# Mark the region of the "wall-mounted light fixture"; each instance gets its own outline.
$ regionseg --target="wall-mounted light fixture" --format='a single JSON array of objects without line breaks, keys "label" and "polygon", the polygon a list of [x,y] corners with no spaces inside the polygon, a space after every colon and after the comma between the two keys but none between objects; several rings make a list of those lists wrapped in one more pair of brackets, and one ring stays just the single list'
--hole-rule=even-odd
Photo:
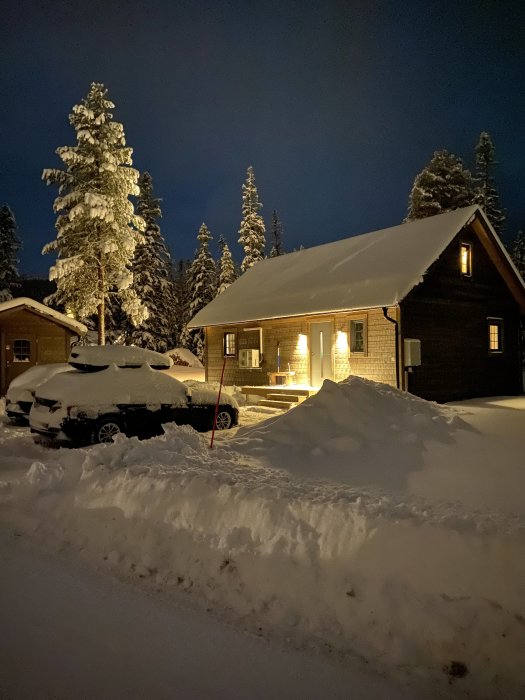
[{"label": "wall-mounted light fixture", "polygon": [[299,334],[298,339],[296,350],[298,354],[302,355],[306,355],[308,351],[308,345],[307,338],[306,334]]},{"label": "wall-mounted light fixture", "polygon": [[339,330],[336,336],[336,348],[337,352],[344,355],[348,354],[348,335],[346,332]]}]

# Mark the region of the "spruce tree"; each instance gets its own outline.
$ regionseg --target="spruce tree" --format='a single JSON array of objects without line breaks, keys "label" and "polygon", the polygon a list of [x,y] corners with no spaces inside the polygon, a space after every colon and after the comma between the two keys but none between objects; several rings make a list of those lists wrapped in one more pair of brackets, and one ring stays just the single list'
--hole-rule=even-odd
[{"label": "spruce tree", "polygon": [[278,217],[276,210],[273,210],[271,224],[271,239],[273,242],[269,257],[273,258],[282,255],[284,252],[282,248],[282,223]]},{"label": "spruce tree", "polygon": [[190,292],[189,273],[191,266],[191,261],[180,259],[173,274],[174,280],[175,308],[173,318],[172,341],[172,347],[186,347],[188,343],[188,335],[186,325],[190,319],[189,314]]},{"label": "spruce tree", "polygon": [[218,267],[218,285],[217,294],[220,294],[236,280],[237,276],[235,266],[229,247],[222,237],[219,238],[219,245],[220,257]]},{"label": "spruce tree", "polygon": [[431,216],[467,206],[473,202],[472,181],[470,170],[466,169],[461,159],[445,150],[435,151],[429,164],[416,176],[409,199],[409,206],[406,222]]},{"label": "spruce tree", "polygon": [[525,237],[524,233],[521,229],[517,234],[512,246],[510,254],[513,261],[518,271],[525,281]]},{"label": "spruce tree", "polygon": [[474,201],[483,208],[490,222],[497,233],[501,236],[506,216],[500,205],[499,196],[494,184],[495,150],[493,143],[490,136],[487,132],[481,132],[475,151],[475,173],[474,182],[475,188],[474,197]]},{"label": "spruce tree", "polygon": [[242,196],[243,200],[242,209],[242,219],[239,231],[239,237],[238,242],[242,245],[245,256],[240,266],[243,273],[264,257],[265,245],[265,227],[264,222],[259,212],[263,205],[259,202],[258,193],[255,182],[255,178],[253,167],[249,166],[247,170],[247,176],[245,184],[242,185]]},{"label": "spruce tree", "polygon": [[8,205],[4,204],[0,210],[0,302],[6,301],[12,298],[15,288],[19,286],[18,261],[17,254],[21,247],[17,231],[17,227],[14,215]]},{"label": "spruce tree", "polygon": [[162,215],[159,198],[154,197],[152,177],[147,171],[140,175],[138,182],[140,193],[137,203],[137,211],[145,223],[144,238],[136,247],[132,266],[133,278],[132,289],[149,312],[149,316],[129,332],[129,341],[137,346],[165,353],[170,344],[171,322],[175,305],[173,283],[171,277],[170,255],[157,221]]},{"label": "spruce tree", "polygon": [[134,211],[130,196],[140,194],[137,184],[138,173],[132,166],[132,149],[126,146],[123,125],[113,120],[114,104],[107,98],[107,89],[101,83],[92,83],[88,95],[74,108],[68,118],[76,133],[77,145],[58,148],[56,152],[64,163],[64,169],[45,169],[42,178],[49,184],[57,184],[59,193],[54,203],[54,209],[58,214],[56,222],[57,238],[43,248],[43,253],[57,252],[56,264],[50,269],[50,278],[56,280],[57,292],[46,300],[51,304],[59,305],[79,319],[83,319],[93,314],[97,314],[99,344],[105,344],[105,307],[111,294],[119,297],[123,308],[134,324],[140,323],[147,314],[147,309],[143,306],[132,288],[132,273],[130,268],[136,246],[142,239],[143,220]]},{"label": "spruce tree", "polygon": [[[213,238],[204,222],[200,228],[197,236],[199,246],[189,271],[187,281],[190,286],[189,315],[190,320],[216,296],[216,267],[208,245]],[[201,361],[204,357],[205,347],[205,340],[204,329],[199,328],[186,331],[183,335],[184,343]]]}]

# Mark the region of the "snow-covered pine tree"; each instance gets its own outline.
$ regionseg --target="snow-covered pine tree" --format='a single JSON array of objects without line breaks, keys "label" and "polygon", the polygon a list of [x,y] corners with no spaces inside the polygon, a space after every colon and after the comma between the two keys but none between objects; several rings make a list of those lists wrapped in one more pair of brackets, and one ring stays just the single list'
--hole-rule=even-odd
[{"label": "snow-covered pine tree", "polygon": [[236,280],[237,276],[235,266],[230,249],[225,240],[220,235],[218,243],[220,255],[218,266],[218,283],[217,294],[220,294]]},{"label": "snow-covered pine tree", "polygon": [[247,176],[245,184],[242,185],[242,196],[243,200],[242,209],[242,219],[239,231],[239,237],[238,242],[242,245],[245,255],[241,265],[242,272],[244,272],[265,257],[265,225],[263,220],[259,213],[262,205],[259,200],[253,167],[249,166],[247,170]]},{"label": "snow-covered pine tree", "polygon": [[282,246],[282,234],[283,230],[282,223],[278,217],[276,210],[273,210],[271,224],[271,229],[270,233],[271,239],[273,243],[269,256],[271,258],[279,256],[284,254]]},{"label": "snow-covered pine tree", "polygon": [[132,265],[133,279],[132,288],[142,303],[149,310],[149,316],[138,325],[131,329],[128,337],[130,342],[137,346],[165,353],[171,343],[172,318],[175,310],[174,288],[171,276],[171,265],[169,252],[157,221],[162,215],[159,198],[154,197],[152,177],[148,172],[142,172],[138,181],[140,192],[137,203],[137,211],[145,223],[144,237],[136,247]]},{"label": "snow-covered pine tree", "polygon": [[14,216],[8,205],[4,204],[0,210],[0,302],[6,301],[13,298],[13,292],[19,284],[18,263],[17,254],[21,247],[20,241],[18,237],[16,221]]},{"label": "snow-covered pine tree", "polygon": [[[200,228],[197,236],[199,246],[189,271],[187,281],[190,287],[189,316],[190,320],[216,296],[216,269],[215,262],[209,250],[209,243],[213,238],[204,222]],[[202,361],[205,351],[205,340],[204,329],[189,329],[183,334],[186,346]]]},{"label": "snow-covered pine tree", "polygon": [[490,222],[497,233],[501,236],[506,218],[503,210],[500,205],[500,199],[494,183],[495,149],[490,136],[487,132],[481,132],[475,151],[474,201],[483,208]]},{"label": "snow-covered pine tree", "polygon": [[466,169],[461,159],[445,150],[435,151],[429,163],[416,177],[410,194],[408,212],[406,222],[431,216],[467,206],[473,202],[472,179],[470,171]]},{"label": "snow-covered pine tree", "polygon": [[189,320],[190,287],[189,280],[189,273],[191,266],[191,261],[180,259],[173,274],[174,279],[175,301],[175,308],[173,320],[172,341],[172,347],[187,347],[189,343],[189,337],[186,325]]},{"label": "snow-covered pine tree", "polygon": [[525,235],[522,229],[517,234],[512,246],[510,253],[512,259],[521,276],[525,281]]},{"label": "snow-covered pine tree", "polygon": [[50,268],[50,278],[56,280],[57,292],[47,299],[48,303],[61,306],[81,320],[95,313],[98,318],[98,339],[100,344],[105,344],[105,307],[112,290],[120,299],[124,310],[135,325],[141,323],[148,313],[132,289],[132,275],[130,267],[136,245],[141,241],[144,222],[134,211],[130,196],[139,194],[137,183],[139,173],[132,166],[132,149],[126,146],[123,125],[113,120],[114,104],[107,98],[107,89],[101,83],[92,83],[89,92],[80,104],[74,106],[69,120],[76,133],[77,145],[61,147],[56,151],[64,164],[64,169],[45,169],[42,177],[49,184],[57,184],[59,193],[54,203],[54,209],[58,214],[56,222],[57,238],[44,247],[43,253],[57,252],[58,256],[55,265]]}]

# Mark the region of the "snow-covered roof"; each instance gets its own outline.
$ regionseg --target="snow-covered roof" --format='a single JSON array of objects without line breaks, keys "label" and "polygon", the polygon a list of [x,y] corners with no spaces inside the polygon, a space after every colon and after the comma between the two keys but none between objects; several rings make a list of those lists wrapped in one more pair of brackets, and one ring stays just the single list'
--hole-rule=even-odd
[{"label": "snow-covered roof", "polygon": [[37,313],[48,317],[52,319],[56,322],[76,332],[77,334],[82,335],[87,332],[87,327],[83,324],[39,302],[27,297],[19,297],[0,303],[0,313],[22,307],[29,308]]},{"label": "snow-covered roof", "polygon": [[479,207],[470,206],[458,210],[299,251],[259,262],[198,313],[190,322],[189,327],[199,327],[311,314],[372,308],[396,305],[420,282],[428,269],[463,227],[477,214],[491,231],[503,255],[515,270],[505,250]]}]

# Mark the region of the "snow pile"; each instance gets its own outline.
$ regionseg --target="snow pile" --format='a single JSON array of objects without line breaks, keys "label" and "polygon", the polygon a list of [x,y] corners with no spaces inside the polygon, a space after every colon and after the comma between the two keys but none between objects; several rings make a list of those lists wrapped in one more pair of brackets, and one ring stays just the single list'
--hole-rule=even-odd
[{"label": "snow pile", "polygon": [[377,382],[353,376],[338,384],[326,379],[319,392],[288,412],[255,426],[238,430],[235,446],[241,451],[263,458],[267,463],[284,469],[294,475],[333,480],[353,485],[374,484],[397,489],[405,486],[408,475],[422,468],[424,452],[429,441],[452,443],[458,429],[468,427],[453,411]]},{"label": "snow pile", "polygon": [[[187,348],[178,347],[167,351],[164,354],[172,360],[175,365],[181,362],[186,363],[186,366],[190,367],[203,369],[205,367],[200,360]],[[181,364],[180,366],[185,366]]]},{"label": "snow pile", "polygon": [[[243,431],[231,440],[222,434],[215,450],[209,450],[209,439],[187,427],[167,426],[165,435],[145,442],[120,437],[115,444],[51,452],[30,445],[23,433],[0,432],[4,485],[0,489],[3,519],[46,543],[76,551],[119,575],[135,577],[156,587],[184,589],[250,628],[282,634],[300,643],[316,640],[322,645],[359,656],[379,667],[428,675],[436,681],[436,693],[448,694],[448,677],[464,667],[467,677],[455,681],[477,698],[524,696],[525,602],[522,583],[525,579],[525,524],[522,482],[500,483],[500,466],[485,462],[486,441],[451,411],[372,383],[352,379],[339,385],[327,384],[319,394],[287,414]],[[518,491],[515,512],[477,511],[460,502],[441,502],[420,497],[423,489],[433,490],[441,466],[455,472],[455,488],[476,490],[477,482],[469,468],[463,473],[463,459],[467,446],[478,465],[478,476],[492,472],[494,492]],[[522,465],[523,437],[510,443],[505,435],[493,441],[510,464]],[[364,459],[372,469],[371,453],[379,460],[366,487],[358,463]],[[431,462],[444,449],[451,464]],[[405,449],[409,463],[403,464],[401,450]],[[353,440],[342,450],[341,439]]]}]

